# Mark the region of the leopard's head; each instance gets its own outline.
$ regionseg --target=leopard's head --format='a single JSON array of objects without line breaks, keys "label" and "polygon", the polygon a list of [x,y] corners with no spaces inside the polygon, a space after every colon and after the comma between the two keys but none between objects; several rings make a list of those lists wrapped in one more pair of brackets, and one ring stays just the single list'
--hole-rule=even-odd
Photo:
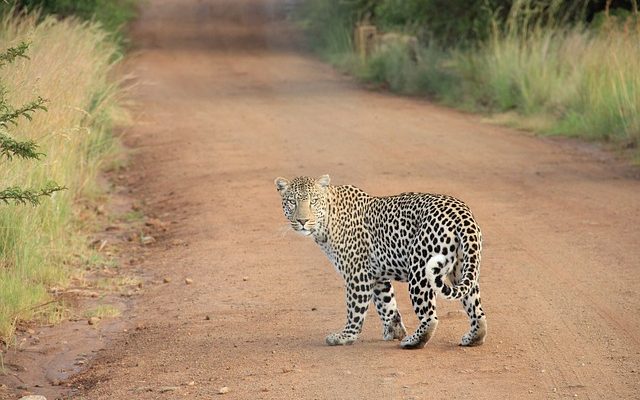
[{"label": "leopard's head", "polygon": [[275,178],[275,185],[282,198],[282,204],[284,212],[294,230],[306,236],[315,233],[324,220],[327,210],[327,189],[331,180],[327,174],[315,179],[308,177],[296,177],[290,181],[281,177]]}]

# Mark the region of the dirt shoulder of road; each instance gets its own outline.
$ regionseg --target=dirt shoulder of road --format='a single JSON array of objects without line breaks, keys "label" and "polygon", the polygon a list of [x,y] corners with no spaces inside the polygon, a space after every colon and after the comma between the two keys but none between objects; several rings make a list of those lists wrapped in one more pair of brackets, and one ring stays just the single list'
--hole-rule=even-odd
[{"label": "dirt shoulder of road", "polygon": [[0,399],[11,399],[32,394],[45,396],[51,400],[69,396],[78,389],[71,384],[71,379],[88,368],[97,353],[111,344],[113,340],[136,328],[131,319],[136,299],[152,281],[141,265],[150,252],[148,245],[162,238],[169,225],[143,213],[143,199],[136,199],[131,195],[127,177],[127,168],[103,173],[101,185],[105,193],[104,200],[79,205],[81,212],[79,218],[91,221],[89,225],[95,228],[87,243],[93,250],[78,258],[76,267],[78,271],[66,288],[51,288],[53,299],[60,312],[62,320],[50,324],[34,322],[21,324],[17,329],[15,342],[2,353],[2,373],[0,377]]}]

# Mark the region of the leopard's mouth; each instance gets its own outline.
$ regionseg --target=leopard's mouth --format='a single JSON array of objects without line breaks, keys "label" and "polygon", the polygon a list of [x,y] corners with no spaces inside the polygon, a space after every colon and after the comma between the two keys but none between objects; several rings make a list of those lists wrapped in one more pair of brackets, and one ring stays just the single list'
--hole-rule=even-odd
[{"label": "leopard's mouth", "polygon": [[297,232],[305,236],[309,236],[315,232],[315,226],[304,225],[304,226],[298,223],[294,224],[292,224],[293,229]]},{"label": "leopard's mouth", "polygon": [[305,236],[308,236],[314,233],[315,229],[312,227],[298,227],[293,229],[297,231],[297,232]]}]

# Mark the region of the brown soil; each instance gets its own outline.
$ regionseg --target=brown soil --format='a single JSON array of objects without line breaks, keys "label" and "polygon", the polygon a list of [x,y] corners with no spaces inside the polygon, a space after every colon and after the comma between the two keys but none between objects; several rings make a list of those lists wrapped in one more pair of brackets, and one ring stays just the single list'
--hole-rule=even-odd
[{"label": "brown soil", "polygon": [[[283,18],[284,4],[257,0],[157,0],[145,5],[132,33],[136,49],[127,66],[141,81],[136,94],[136,122],[125,137],[135,155],[130,177],[133,194],[145,202],[148,215],[173,223],[167,234],[154,244],[143,265],[150,282],[129,316],[132,329],[115,337],[87,371],[70,382],[87,399],[209,398],[228,386],[227,398],[292,398],[325,399],[388,398],[490,398],[637,398],[640,391],[640,184],[626,168],[598,149],[564,140],[543,139],[482,123],[480,119],[425,102],[364,90],[326,65],[301,52],[289,24]],[[441,192],[461,197],[471,206],[484,231],[485,243],[481,281],[489,328],[487,343],[474,349],[456,345],[469,324],[458,303],[439,301],[439,331],[423,350],[403,352],[397,342],[382,342],[380,323],[372,310],[360,340],[351,347],[327,347],[323,337],[341,327],[345,317],[342,283],[313,241],[291,233],[281,212],[280,199],[272,183],[275,176],[316,175],[331,173],[334,184],[354,184],[377,196],[407,191]],[[395,284],[408,329],[417,326],[404,284]]]}]

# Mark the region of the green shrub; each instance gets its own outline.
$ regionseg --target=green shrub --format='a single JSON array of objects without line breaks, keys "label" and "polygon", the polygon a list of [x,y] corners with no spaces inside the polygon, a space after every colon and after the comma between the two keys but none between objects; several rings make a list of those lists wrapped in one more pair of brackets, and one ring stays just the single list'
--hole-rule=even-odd
[{"label": "green shrub", "polygon": [[116,41],[121,44],[124,42],[125,38],[121,28],[130,20],[134,18],[136,14],[136,6],[139,0],[23,0],[5,0],[4,2],[0,1],[0,11],[6,13],[15,10],[30,12],[37,12],[44,17],[52,14],[62,18],[71,17],[76,17],[88,21],[96,21],[107,31],[112,33]]},{"label": "green shrub", "polygon": [[351,32],[355,23],[360,19],[367,9],[366,5],[367,1],[353,0],[349,1],[339,0],[314,0],[303,2],[296,10],[295,15],[298,21],[308,34],[310,45],[316,50],[325,55],[331,55],[349,52],[352,46]]},{"label": "green shrub", "polygon": [[486,38],[490,31],[491,22],[497,10],[502,10],[509,4],[511,0],[488,0],[475,2],[455,0],[381,0],[375,8],[374,19],[375,23],[384,29],[406,30],[418,35],[424,43],[434,41],[441,45],[448,46],[466,44]]}]

